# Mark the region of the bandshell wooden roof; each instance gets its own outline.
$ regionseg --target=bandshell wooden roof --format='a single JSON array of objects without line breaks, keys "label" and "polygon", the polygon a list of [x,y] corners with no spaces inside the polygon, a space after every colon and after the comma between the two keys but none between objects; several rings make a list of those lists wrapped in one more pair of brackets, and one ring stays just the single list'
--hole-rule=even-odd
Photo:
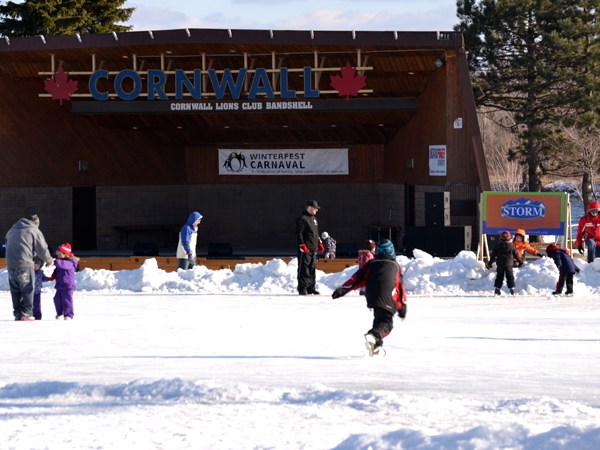
[{"label": "bandshell wooden roof", "polygon": [[[30,80],[32,88],[45,94],[42,72],[51,72],[53,58],[56,71],[60,66],[67,72],[92,72],[92,57],[96,66],[114,72],[133,68],[135,60],[137,70],[161,69],[166,70],[192,70],[202,68],[202,60],[214,70],[238,69],[244,66],[274,68],[280,65],[290,68],[317,67],[339,68],[347,65],[373,67],[365,72],[368,92],[363,98],[417,98],[425,89],[431,75],[440,69],[433,62],[453,54],[463,46],[462,34],[453,32],[411,32],[313,31],[180,29],[149,32],[145,31],[111,34],[0,39],[0,70],[11,77]],[[184,114],[92,114],[85,116],[107,128],[133,129],[151,139],[170,144],[191,145],[225,145],[273,143],[372,144],[389,142],[400,128],[410,121],[415,111],[295,112]],[[88,93],[88,75],[69,75],[79,82],[79,93]],[[331,90],[330,77],[333,73],[325,72],[320,78],[318,89]],[[302,90],[302,78],[290,76],[290,89]],[[338,94],[321,94],[322,99],[339,99]],[[39,98],[40,103],[52,101],[48,98]]]}]

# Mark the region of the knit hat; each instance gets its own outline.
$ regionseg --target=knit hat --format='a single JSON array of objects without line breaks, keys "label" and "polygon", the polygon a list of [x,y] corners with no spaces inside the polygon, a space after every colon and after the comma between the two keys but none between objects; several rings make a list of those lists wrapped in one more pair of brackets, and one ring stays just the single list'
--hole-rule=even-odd
[{"label": "knit hat", "polygon": [[546,251],[547,255],[550,257],[552,254],[557,248],[558,247],[554,244],[551,244],[547,246]]},{"label": "knit hat", "polygon": [[321,235],[321,239],[326,239],[330,236],[329,235],[327,232],[323,232]]},{"label": "knit hat", "polygon": [[34,259],[34,265],[39,265],[40,267],[44,264],[42,260],[38,258]]},{"label": "knit hat", "polygon": [[365,248],[371,251],[375,250],[376,246],[375,242],[372,240],[367,240],[365,246]]},{"label": "knit hat", "polygon": [[39,218],[37,214],[32,214],[28,219],[31,221],[39,228],[40,222]]},{"label": "knit hat", "polygon": [[395,252],[394,245],[389,240],[386,239],[382,241],[377,245],[376,255],[384,254],[387,254],[393,257],[395,257]]},{"label": "knit hat", "polygon": [[68,243],[63,243],[65,244],[61,244],[57,249],[57,251],[59,251],[68,255],[69,256],[73,256],[71,245]]},{"label": "knit hat", "polygon": [[503,241],[508,241],[511,239],[511,235],[509,231],[503,231],[500,235],[500,239]]}]

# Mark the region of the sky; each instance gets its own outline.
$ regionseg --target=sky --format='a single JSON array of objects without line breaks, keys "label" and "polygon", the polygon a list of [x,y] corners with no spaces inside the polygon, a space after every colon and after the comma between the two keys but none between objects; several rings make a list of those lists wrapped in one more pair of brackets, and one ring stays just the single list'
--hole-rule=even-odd
[{"label": "sky", "polygon": [[246,29],[300,30],[423,31],[451,31],[456,22],[456,0],[424,0],[420,1],[408,0],[331,0],[327,1],[313,0],[224,0],[218,1],[172,0],[168,2],[161,0],[145,0],[144,2],[128,1],[124,6],[137,8],[128,24],[134,25],[134,31],[191,28]]}]

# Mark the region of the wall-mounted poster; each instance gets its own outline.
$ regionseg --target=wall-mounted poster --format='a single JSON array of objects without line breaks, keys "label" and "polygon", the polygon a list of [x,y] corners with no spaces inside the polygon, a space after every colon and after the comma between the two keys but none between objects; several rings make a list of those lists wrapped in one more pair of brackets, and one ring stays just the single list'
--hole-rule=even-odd
[{"label": "wall-mounted poster", "polygon": [[349,175],[348,148],[340,149],[259,149],[254,150],[240,149],[218,149],[219,163],[219,175]]},{"label": "wall-mounted poster", "polygon": [[447,166],[446,162],[447,158],[446,146],[444,145],[429,146],[429,176],[447,176]]}]

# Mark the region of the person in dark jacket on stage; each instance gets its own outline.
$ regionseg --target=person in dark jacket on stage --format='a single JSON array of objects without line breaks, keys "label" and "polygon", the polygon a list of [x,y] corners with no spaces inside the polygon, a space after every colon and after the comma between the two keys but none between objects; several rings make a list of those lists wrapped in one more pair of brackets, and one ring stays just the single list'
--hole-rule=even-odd
[{"label": "person in dark jacket on stage", "polygon": [[515,260],[520,268],[523,266],[524,262],[515,247],[513,243],[510,242],[511,236],[510,231],[503,231],[500,236],[501,241],[497,244],[492,252],[490,260],[486,265],[487,269],[492,269],[492,265],[496,260],[497,268],[497,276],[494,284],[495,288],[495,295],[502,295],[500,290],[503,284],[505,274],[508,288],[509,287],[511,295],[515,295],[515,281],[513,271],[513,267]]},{"label": "person in dark jacket on stage", "polygon": [[365,345],[371,356],[378,353],[383,344],[383,339],[393,330],[393,319],[395,312],[404,320],[407,311],[405,290],[404,289],[402,269],[395,259],[394,245],[387,239],[378,244],[374,259],[368,261],[364,267],[360,269],[347,281],[333,292],[332,297],[336,299],[355,289],[366,286],[366,294],[367,306],[373,310],[374,317],[373,326],[365,336]]},{"label": "person in dark jacket on stage", "polygon": [[555,244],[549,244],[546,250],[548,257],[552,258],[559,271],[559,279],[555,291],[551,294],[556,296],[561,295],[565,282],[567,287],[566,296],[570,297],[573,296],[573,274],[581,271],[576,266],[573,260],[569,254],[568,250],[562,248],[558,248]]},{"label": "person in dark jacket on stage", "polygon": [[315,289],[316,279],[316,268],[317,252],[323,252],[324,248],[319,237],[318,226],[316,215],[320,208],[318,204],[315,200],[309,200],[306,205],[306,209],[302,213],[296,220],[296,232],[298,247],[298,291],[300,295],[312,294],[317,295],[321,293]]}]

